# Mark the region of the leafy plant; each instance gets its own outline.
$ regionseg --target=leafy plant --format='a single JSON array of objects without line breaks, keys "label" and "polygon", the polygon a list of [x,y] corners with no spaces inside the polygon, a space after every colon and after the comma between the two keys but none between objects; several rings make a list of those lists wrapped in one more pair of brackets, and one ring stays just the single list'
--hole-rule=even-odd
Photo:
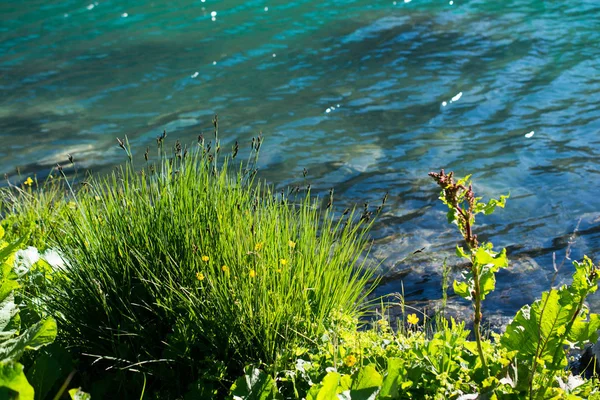
[{"label": "leafy plant", "polygon": [[[554,382],[556,373],[567,368],[567,350],[577,347],[581,349],[585,344],[597,340],[597,332],[600,328],[600,315],[590,313],[584,302],[586,298],[597,290],[600,269],[594,265],[587,256],[580,262],[574,261],[575,270],[572,283],[543,293],[541,299],[523,307],[508,326],[501,339],[501,344],[509,351],[513,351],[515,356],[513,361],[519,370],[527,372],[519,376],[520,385],[528,388],[530,398],[544,398]],[[539,388],[536,396],[534,388]]]},{"label": "leafy plant", "polygon": [[443,169],[438,173],[429,174],[442,189],[440,199],[448,208],[447,218],[449,223],[456,224],[465,242],[467,249],[457,246],[457,255],[468,260],[470,265],[463,273],[460,281],[454,281],[454,287],[455,293],[468,300],[472,301],[474,308],[474,328],[477,345],[477,350],[485,373],[489,374],[485,356],[482,348],[481,327],[482,314],[481,303],[485,296],[495,289],[495,273],[508,265],[505,248],[499,253],[493,251],[493,245],[489,243],[480,244],[473,230],[476,215],[482,213],[486,215],[493,213],[496,207],[504,207],[508,195],[504,195],[498,199],[491,199],[486,203],[480,202],[481,197],[475,197],[470,180],[470,175],[455,182],[452,171],[447,175]]},{"label": "leafy plant", "polygon": [[[325,328],[325,321],[334,309],[356,316],[369,290],[370,272],[359,258],[365,249],[368,223],[351,212],[343,216],[335,216],[332,209],[321,210],[308,193],[292,200],[284,196],[274,194],[266,184],[253,180],[252,161],[231,172],[228,167],[230,158],[217,165],[219,142],[214,147],[202,140],[196,148],[187,150],[177,143],[171,158],[163,153],[156,163],[149,162],[140,172],[130,163],[106,178],[91,178],[83,188],[72,193],[73,206],[64,211],[67,221],[55,239],[60,253],[66,255],[65,273],[55,277],[46,300],[47,309],[59,320],[64,339],[100,367],[123,371],[153,372],[148,381],[151,388],[177,391],[202,377],[205,383],[217,381],[206,373],[216,363],[224,363],[226,372],[218,382],[224,391],[247,363],[258,362],[274,365],[287,362],[290,349],[319,337]],[[123,390],[136,390],[130,379]],[[260,142],[254,141],[254,153],[258,153]],[[159,150],[164,146],[163,138],[159,138]]]},{"label": "leafy plant", "polygon": [[33,399],[34,391],[24,374],[23,367],[18,361],[26,350],[36,350],[54,341],[57,333],[56,322],[51,318],[46,318],[33,323],[29,326],[24,327],[20,318],[19,305],[15,299],[15,293],[20,287],[18,276],[14,270],[15,253],[22,241],[18,241],[11,244],[2,241],[5,232],[0,226],[0,393],[4,392],[5,398]]}]

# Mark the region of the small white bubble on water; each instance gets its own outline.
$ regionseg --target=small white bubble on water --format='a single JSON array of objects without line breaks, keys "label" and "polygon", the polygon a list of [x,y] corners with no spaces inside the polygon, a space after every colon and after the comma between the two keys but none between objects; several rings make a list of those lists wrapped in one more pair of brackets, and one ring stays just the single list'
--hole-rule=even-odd
[{"label": "small white bubble on water", "polygon": [[211,13],[211,17],[216,17],[217,13],[216,11],[212,11]]},{"label": "small white bubble on water", "polygon": [[217,18],[213,17],[211,19],[213,22],[217,20],[215,19]]},{"label": "small white bubble on water", "polygon": [[449,1],[449,5],[453,5],[455,3],[452,1],[453,0]]},{"label": "small white bubble on water", "polygon": [[452,97],[451,101],[453,102],[457,101],[462,97],[463,93],[461,92],[458,93],[458,94],[453,97]]},{"label": "small white bubble on water", "polygon": [[533,131],[530,132],[524,135],[526,137],[524,138],[529,138],[533,137],[535,132]]},{"label": "small white bubble on water", "polygon": [[128,17],[128,13],[126,12],[122,14],[121,17],[123,18],[127,18]]},{"label": "small white bubble on water", "polygon": [[397,5],[397,2],[395,1],[394,0],[393,5]]},{"label": "small white bubble on water", "polygon": [[86,7],[87,9],[88,10],[92,10],[95,6],[94,4],[90,4]]},{"label": "small white bubble on water", "polygon": [[443,107],[447,106],[447,102],[445,101],[443,101],[442,104]]},{"label": "small white bubble on water", "polygon": [[275,58],[276,56],[275,52],[274,54],[273,52],[272,57]]},{"label": "small white bubble on water", "polygon": [[207,0],[201,0],[202,4],[203,3]]},{"label": "small white bubble on water", "polygon": [[197,78],[195,77],[199,76],[199,72],[195,72],[195,73],[191,75],[191,78]]},{"label": "small white bubble on water", "polygon": [[340,104],[337,104],[336,107],[339,108],[340,106]]},{"label": "small white bubble on water", "polygon": [[410,0],[404,0],[404,3],[409,3],[412,1]]},{"label": "small white bubble on water", "polygon": [[269,9],[269,7],[265,7],[264,10],[266,13]]},{"label": "small white bubble on water", "polygon": [[331,112],[331,108],[327,108],[325,111],[326,113],[330,113]]},{"label": "small white bubble on water", "polygon": [[217,63],[217,61],[213,61],[213,65],[216,65]]}]

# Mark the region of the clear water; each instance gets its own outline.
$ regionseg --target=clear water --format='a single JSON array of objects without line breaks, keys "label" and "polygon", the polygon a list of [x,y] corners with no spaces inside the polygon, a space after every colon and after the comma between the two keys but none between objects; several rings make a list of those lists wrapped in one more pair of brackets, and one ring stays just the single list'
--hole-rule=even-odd
[{"label": "clear water", "polygon": [[[26,2],[0,1],[0,35],[0,172],[18,181],[16,174],[45,176],[57,162],[65,163],[69,152],[80,166],[102,171],[125,159],[114,138],[128,136],[138,160],[164,128],[169,136],[190,144],[201,131],[210,132],[212,114],[219,113],[222,139],[228,148],[237,138],[248,151],[251,138],[261,130],[266,137],[261,166],[263,176],[282,187],[304,183],[301,170],[306,167],[312,187],[324,194],[333,186],[338,208],[369,201],[375,209],[386,191],[390,193],[389,204],[375,226],[373,254],[388,277],[379,293],[404,291],[408,301],[421,304],[440,298],[440,270],[445,256],[456,274],[460,269],[452,250],[459,237],[445,222],[444,213],[427,173],[443,167],[462,175],[473,172],[477,191],[486,197],[511,191],[508,208],[481,220],[480,237],[509,248],[511,268],[500,273],[497,292],[487,300],[486,308],[497,315],[509,315],[550,285],[553,252],[560,264],[571,233],[580,224],[570,258],[577,259],[585,253],[600,260],[600,158],[600,1],[561,2],[517,0],[396,1],[214,1],[70,1],[30,0]],[[568,261],[559,274],[559,282],[568,279],[571,271]],[[600,312],[600,298],[591,299],[592,308]],[[450,301],[460,307],[465,304],[454,298]]]}]

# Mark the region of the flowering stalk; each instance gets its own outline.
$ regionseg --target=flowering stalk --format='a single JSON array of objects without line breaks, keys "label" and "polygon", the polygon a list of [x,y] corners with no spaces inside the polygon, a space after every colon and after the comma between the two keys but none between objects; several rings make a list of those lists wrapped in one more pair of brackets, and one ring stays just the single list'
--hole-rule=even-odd
[{"label": "flowering stalk", "polygon": [[463,274],[463,280],[459,282],[455,281],[453,285],[456,293],[468,300],[472,301],[474,308],[474,329],[478,352],[485,374],[489,375],[487,365],[481,344],[482,340],[481,336],[482,302],[486,295],[494,289],[495,279],[495,273],[499,268],[506,267],[507,261],[504,249],[501,253],[492,252],[492,243],[479,244],[477,237],[473,232],[472,228],[475,222],[475,215],[479,213],[491,214],[497,206],[504,207],[507,196],[501,196],[500,200],[492,199],[486,204],[478,201],[482,198],[475,197],[470,180],[470,175],[455,182],[452,172],[446,174],[443,169],[438,173],[429,174],[442,189],[440,199],[448,208],[448,222],[456,223],[466,243],[467,251],[457,246],[457,254],[469,260],[470,267]]}]

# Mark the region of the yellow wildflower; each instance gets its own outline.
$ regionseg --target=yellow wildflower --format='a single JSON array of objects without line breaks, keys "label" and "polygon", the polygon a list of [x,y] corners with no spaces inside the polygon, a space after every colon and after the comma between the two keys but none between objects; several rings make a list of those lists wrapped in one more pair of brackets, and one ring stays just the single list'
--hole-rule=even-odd
[{"label": "yellow wildflower", "polygon": [[354,355],[350,354],[344,358],[344,364],[349,367],[355,366],[354,365],[357,363],[357,359]]},{"label": "yellow wildflower", "polygon": [[223,272],[228,273],[229,271],[229,267],[227,265],[223,265],[221,268]]},{"label": "yellow wildflower", "polygon": [[256,276],[256,271],[253,269],[252,268],[249,272],[249,277],[251,278],[255,278]]},{"label": "yellow wildflower", "polygon": [[264,242],[260,242],[256,244],[254,250],[257,252],[263,249],[264,245]]},{"label": "yellow wildflower", "polygon": [[290,240],[288,242],[289,247],[293,249],[296,247],[296,243],[294,241]]},{"label": "yellow wildflower", "polygon": [[100,201],[101,200],[100,196],[96,195],[95,198],[96,201]]},{"label": "yellow wildflower", "polygon": [[196,273],[196,277],[199,281],[203,281],[205,278],[204,274],[202,272],[198,272]]},{"label": "yellow wildflower", "polygon": [[32,185],[34,181],[33,181],[31,177],[29,177],[25,180],[24,184],[30,186]]},{"label": "yellow wildflower", "polygon": [[204,254],[201,258],[203,262],[208,262],[210,258],[208,257],[210,256],[205,255]]},{"label": "yellow wildflower", "polygon": [[408,315],[407,320],[408,323],[412,325],[416,325],[419,321],[419,319],[415,313]]},{"label": "yellow wildflower", "polygon": [[286,259],[282,258],[281,260],[280,258],[280,264],[284,266],[287,265],[288,261]]}]

